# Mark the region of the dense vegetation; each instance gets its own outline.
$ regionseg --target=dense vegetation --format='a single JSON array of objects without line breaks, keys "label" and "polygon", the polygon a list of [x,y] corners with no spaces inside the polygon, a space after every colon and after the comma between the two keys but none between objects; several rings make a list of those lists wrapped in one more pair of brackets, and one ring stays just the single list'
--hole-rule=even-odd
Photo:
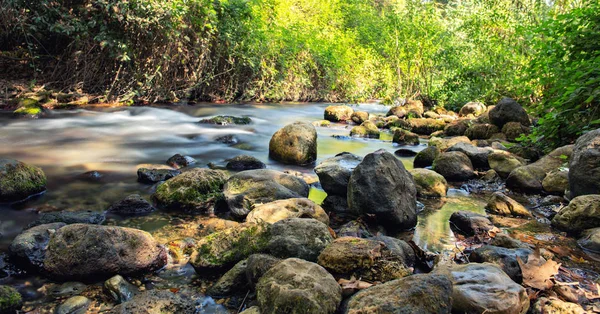
[{"label": "dense vegetation", "polygon": [[108,101],[175,101],[182,99],[217,101],[359,101],[376,98],[391,101],[400,98],[420,98],[433,104],[456,108],[469,101],[477,100],[492,104],[502,96],[511,96],[526,104],[531,112],[542,116],[540,128],[525,140],[536,142],[543,139],[554,144],[568,142],[583,131],[599,124],[600,6],[595,0],[565,0],[549,5],[544,0],[477,0],[447,1],[391,0],[368,1],[364,0],[78,0],[5,0],[0,18],[2,56],[27,60],[37,79],[55,88],[80,90],[101,95]]}]

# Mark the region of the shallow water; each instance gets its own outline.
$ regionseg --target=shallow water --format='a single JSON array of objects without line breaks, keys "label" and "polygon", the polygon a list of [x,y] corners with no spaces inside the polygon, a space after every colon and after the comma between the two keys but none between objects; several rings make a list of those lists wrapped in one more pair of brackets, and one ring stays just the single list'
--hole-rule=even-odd
[{"label": "shallow water", "polygon": [[[287,104],[283,105],[204,105],[192,106],[174,105],[166,107],[139,107],[93,110],[55,111],[40,119],[13,119],[11,112],[0,113],[0,157],[17,159],[41,167],[48,177],[48,190],[42,195],[17,206],[0,205],[0,252],[5,252],[12,239],[29,223],[38,217],[33,208],[46,204],[65,210],[82,210],[103,211],[112,203],[136,192],[149,199],[153,189],[151,185],[137,183],[136,169],[142,164],[164,164],[169,157],[177,153],[195,158],[198,162],[194,167],[204,167],[208,164],[225,165],[225,160],[240,154],[247,154],[259,158],[271,169],[292,170],[314,175],[312,167],[293,167],[280,164],[268,159],[268,145],[271,135],[278,129],[294,121],[312,122],[322,119],[326,104]],[[450,193],[444,206],[439,209],[428,207],[421,213],[414,237],[415,243],[434,252],[451,247],[454,239],[448,223],[449,216],[456,210],[483,211],[483,203],[457,191]],[[391,136],[385,140],[337,138],[332,135],[348,136],[352,125],[333,124],[328,128],[318,127],[318,162],[345,151],[363,156],[381,148],[393,152],[401,147],[391,143]],[[126,219],[110,218],[106,223],[136,227],[152,232],[173,222],[175,214],[158,211],[149,216]],[[254,122],[250,125],[238,126],[219,126],[197,123],[201,119],[215,115],[250,116]],[[374,104],[365,104],[358,107],[373,114],[385,114],[387,107]],[[99,181],[87,180],[80,175],[89,171],[98,171],[103,175]],[[236,144],[223,144],[214,139],[225,135],[234,135]],[[311,198],[318,202],[326,196],[323,191],[313,188]],[[407,168],[412,168],[412,158],[400,158]],[[423,145],[404,147],[417,151],[424,149]]]}]

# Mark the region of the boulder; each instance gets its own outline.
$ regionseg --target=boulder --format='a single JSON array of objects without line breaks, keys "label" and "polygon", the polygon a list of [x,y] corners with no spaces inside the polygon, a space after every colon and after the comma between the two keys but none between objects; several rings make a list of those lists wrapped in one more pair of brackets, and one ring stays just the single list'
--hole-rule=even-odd
[{"label": "boulder", "polygon": [[271,236],[268,243],[268,250],[274,257],[285,258],[294,257],[313,262],[316,262],[319,255],[333,240],[332,236],[327,225],[314,219],[292,218],[279,221],[271,226]]},{"label": "boulder", "polygon": [[452,307],[452,283],[446,276],[431,274],[418,274],[377,285],[360,291],[350,298],[346,307],[344,313],[349,314],[376,313],[385,313],[402,314],[406,313],[421,314],[450,314]]},{"label": "boulder", "polygon": [[475,213],[467,211],[457,211],[452,214],[449,220],[452,230],[466,236],[471,236],[483,233],[487,233],[487,231],[491,230],[494,226],[488,218],[482,215]]},{"label": "boulder", "polygon": [[16,259],[26,263],[26,265],[33,267],[39,270],[43,269],[43,265],[47,247],[51,236],[57,230],[67,225],[61,222],[36,226],[26,230],[19,234],[12,242],[9,247],[10,254]]},{"label": "boulder", "polygon": [[342,289],[334,278],[327,271],[317,264],[295,258],[291,258],[278,263],[265,273],[259,281],[257,287],[257,300],[263,314],[287,313],[289,314],[312,313],[334,314],[341,301],[342,297]]},{"label": "boulder", "polygon": [[500,192],[493,193],[488,202],[486,208],[490,213],[506,216],[532,217],[531,212],[522,205],[516,201],[511,198]]},{"label": "boulder", "polygon": [[261,254],[253,254],[248,257],[246,264],[246,282],[250,285],[252,289],[255,289],[256,285],[262,276],[274,266],[282,260],[271,255]]},{"label": "boulder", "polygon": [[395,106],[391,108],[390,109],[387,113],[386,116],[391,117],[389,116],[394,116],[401,119],[405,117],[406,116],[408,111],[407,112],[406,107],[399,105],[400,106]]},{"label": "boulder", "polygon": [[452,298],[453,300],[452,313],[478,314],[482,313],[491,314],[525,314],[529,308],[529,299],[526,290],[520,285],[516,283],[498,267],[492,264],[486,263],[468,263],[470,264],[448,266],[435,269],[434,273],[444,274],[449,277],[453,284],[453,289]]},{"label": "boulder", "polygon": [[453,152],[445,152],[440,154],[435,160],[433,164],[433,170],[441,174],[445,178],[450,181],[466,181],[475,177],[475,174],[472,163],[468,156],[461,152],[455,151]]},{"label": "boulder", "polygon": [[446,125],[444,121],[440,119],[420,118],[411,118],[407,119],[408,124],[409,123],[411,131],[418,134],[425,135],[429,135],[437,131],[443,131]]},{"label": "boulder", "polygon": [[378,139],[380,136],[380,132],[377,126],[374,122],[370,121],[365,121],[359,126],[353,127],[350,133],[351,138],[352,137],[356,137],[373,138]]},{"label": "boulder", "polygon": [[44,260],[44,268],[49,275],[58,279],[72,279],[76,278],[88,280],[92,278],[113,276],[117,274],[125,275],[133,275],[157,270],[163,267],[167,262],[167,254],[166,249],[156,242],[150,234],[140,230],[120,227],[79,224],[73,224],[58,229],[50,240]]},{"label": "boulder", "polygon": [[232,214],[239,217],[244,217],[257,205],[283,199],[308,197],[309,187],[304,180],[295,176],[272,170],[263,169],[240,172],[230,177],[224,187],[224,192],[225,200]]},{"label": "boulder", "polygon": [[530,128],[522,125],[520,122],[507,122],[502,128],[502,133],[506,136],[506,140],[510,141],[514,141],[522,135],[520,134],[527,134],[530,132]]},{"label": "boulder", "polygon": [[21,294],[15,289],[8,286],[0,285],[0,313],[16,313],[21,310],[23,303]]},{"label": "boulder", "polygon": [[189,156],[185,156],[178,154],[176,154],[168,159],[166,164],[176,169],[184,168],[194,164],[197,163],[195,159]]},{"label": "boulder", "polygon": [[488,161],[490,168],[494,170],[503,178],[508,177],[511,172],[515,169],[523,166],[523,162],[515,156],[507,152],[503,151],[496,150],[488,155]]},{"label": "boulder", "polygon": [[400,145],[418,145],[419,143],[419,136],[416,134],[409,131],[402,129],[398,128],[394,130],[393,137],[393,143],[396,143]]},{"label": "boulder", "polygon": [[251,118],[250,118],[246,116],[241,117],[225,115],[220,115],[208,119],[204,119],[199,121],[199,123],[207,124],[226,125],[247,125],[251,123],[252,122]]},{"label": "boulder", "polygon": [[256,158],[252,156],[246,155],[240,155],[226,161],[229,161],[226,165],[227,170],[240,171],[258,169],[263,169],[267,167],[263,162]]},{"label": "boulder", "polygon": [[367,155],[363,160],[353,171],[349,181],[347,201],[351,212],[373,214],[381,225],[392,228],[396,230],[413,228],[416,224],[416,187],[413,178],[400,161],[392,154],[382,149]]},{"label": "boulder", "polygon": [[414,157],[418,154],[414,150],[401,148],[395,151],[394,154],[399,157]]},{"label": "boulder", "polygon": [[154,183],[167,180],[172,178],[182,173],[181,171],[173,169],[157,169],[139,168],[137,171],[138,181],[145,183]]},{"label": "boulder", "polygon": [[351,120],[355,123],[360,125],[361,124],[366,121],[369,120],[369,113],[364,111],[355,111],[351,116]]},{"label": "boulder", "polygon": [[448,189],[448,185],[446,179],[441,175],[432,170],[422,169],[417,168],[409,171],[413,177],[417,188],[417,194],[419,197],[423,197],[427,198],[430,197],[434,198],[445,197]]},{"label": "boulder", "polygon": [[569,167],[569,181],[571,197],[575,197],[588,194],[600,194],[600,129],[597,129],[582,136],[576,141]]},{"label": "boulder", "polygon": [[600,253],[600,227],[586,230],[582,233],[582,237],[577,241],[578,245],[584,249],[590,251],[594,253]]},{"label": "boulder", "polygon": [[520,104],[519,104],[514,100],[510,98],[505,97],[499,101],[495,107],[489,111],[489,118],[491,123],[501,128],[508,122],[518,122],[525,126],[529,126],[530,122],[529,117],[527,113]]},{"label": "boulder", "polygon": [[406,257],[390,250],[384,243],[376,240],[365,239],[350,237],[343,237],[336,239],[322,251],[318,258],[318,264],[322,266],[333,274],[348,277],[354,276],[370,282],[379,281],[384,282],[408,276],[412,274],[410,266],[405,264]]},{"label": "boulder", "polygon": [[270,237],[270,225],[264,224],[240,224],[240,225],[213,233],[198,240],[191,256],[190,262],[197,272],[201,273],[202,271],[210,269],[218,269],[232,265],[246,258],[252,254],[263,252],[267,249],[268,242]]},{"label": "boulder", "polygon": [[435,112],[431,111],[427,111],[423,113],[423,117],[425,118],[429,118],[436,119],[441,118],[441,115]]},{"label": "boulder", "polygon": [[138,293],[138,288],[130,283],[121,276],[117,275],[109,279],[104,282],[104,289],[117,304],[120,304],[128,301],[132,299],[135,294]]},{"label": "boulder", "polygon": [[315,127],[310,124],[302,122],[297,122],[287,125],[276,132],[272,137],[269,143],[269,157],[277,161],[288,164],[304,166],[314,163],[317,157],[317,133]]},{"label": "boulder", "polygon": [[435,159],[439,156],[441,152],[440,149],[435,146],[429,146],[419,152],[418,152],[414,159],[413,163],[413,167],[416,168],[423,168],[427,167],[432,166]]},{"label": "boulder", "polygon": [[448,152],[454,151],[461,152],[468,156],[472,163],[474,168],[479,169],[489,169],[488,157],[493,151],[493,149],[486,147],[476,147],[471,144],[462,142],[454,145],[447,149]]},{"label": "boulder", "polygon": [[498,266],[513,280],[517,283],[521,283],[523,279],[521,269],[516,257],[520,258],[523,263],[527,263],[529,256],[534,253],[531,249],[521,248],[511,249],[489,245],[485,245],[476,249],[470,254],[469,259],[470,262],[484,263],[485,262],[494,264]]},{"label": "boulder", "polygon": [[425,108],[421,100],[407,100],[404,105],[405,109],[406,109],[407,113],[412,113],[417,116],[422,116],[424,113]]},{"label": "boulder", "polygon": [[0,203],[5,202],[11,202],[23,200],[31,196],[45,191],[46,177],[41,168],[24,163],[16,160],[0,158]]},{"label": "boulder", "polygon": [[506,180],[507,187],[516,190],[535,193],[543,191],[543,187],[542,183],[547,174],[553,171],[560,170],[560,168],[566,165],[573,152],[573,145],[566,145],[568,146],[559,147],[535,162],[528,165],[513,169]]},{"label": "boulder", "polygon": [[294,218],[313,218],[325,224],[329,224],[329,217],[323,208],[307,198],[293,198],[291,199],[279,200],[268,203],[258,205],[246,216],[246,221],[252,223],[257,223],[264,222],[272,224],[285,219]]},{"label": "boulder", "polygon": [[541,153],[539,149],[535,147],[524,145],[515,144],[511,146],[510,146],[507,151],[530,162],[534,162],[540,159]]},{"label": "boulder", "polygon": [[444,129],[444,135],[449,136],[447,137],[459,136],[463,136],[468,128],[469,128],[471,121],[470,119],[460,119],[452,122],[447,125]]},{"label": "boulder", "polygon": [[[400,257],[405,266],[409,267],[413,267],[417,260],[417,256],[411,245],[404,241],[390,236],[385,236],[378,232],[377,236],[368,236],[368,239],[377,241],[382,242],[391,253],[395,257]],[[341,237],[339,233],[337,237]],[[365,236],[368,234],[364,234]]]},{"label": "boulder", "polygon": [[471,140],[482,139],[482,140],[489,139],[495,134],[499,132],[498,127],[492,124],[472,124],[466,131],[464,135],[471,139]]},{"label": "boulder", "polygon": [[218,297],[222,297],[233,294],[236,292],[241,291],[247,288],[248,284],[246,276],[247,264],[247,258],[235,264],[229,271],[228,271],[222,276],[207,290],[207,294],[211,296]]},{"label": "boulder", "polygon": [[86,314],[91,304],[91,300],[83,296],[75,296],[66,300],[66,301],[56,308],[55,314]]},{"label": "boulder", "polygon": [[105,213],[101,212],[83,211],[72,212],[64,211],[57,212],[52,212],[42,213],[39,218],[34,221],[27,226],[26,229],[41,225],[55,223],[75,224],[79,223],[88,224],[101,224],[105,221],[106,217]]},{"label": "boulder", "polygon": [[[191,298],[182,293],[177,293],[167,290],[162,290],[154,289],[138,294],[129,301],[118,305],[109,311],[109,314],[125,314],[134,313],[139,314],[168,313],[175,313],[190,314],[197,313],[196,305],[197,300]],[[228,313],[220,306],[213,305],[207,306],[206,303],[203,309],[208,312],[208,306],[214,311],[209,313],[222,314]]]},{"label": "boulder", "polygon": [[317,166],[314,170],[318,177],[322,187],[328,195],[335,195],[346,196],[348,183],[352,172],[362,160],[362,158],[351,153],[344,152],[333,157],[326,159]]},{"label": "boulder", "polygon": [[479,102],[469,102],[462,107],[459,112],[459,116],[464,117],[469,116],[467,115],[472,115],[475,117],[477,117],[483,114],[487,111],[487,107],[483,104]]},{"label": "boulder", "polygon": [[334,105],[326,107],[324,114],[324,119],[333,122],[339,122],[343,121],[350,120],[354,111],[351,107],[344,105]]},{"label": "boulder", "polygon": [[469,138],[465,136],[456,136],[454,137],[442,138],[436,137],[432,137],[429,141],[428,145],[437,147],[441,152],[445,151],[449,148],[460,142],[472,144]]},{"label": "boulder", "polygon": [[586,229],[594,228],[600,226],[600,195],[583,195],[572,199],[568,206],[561,209],[552,220],[552,225],[557,228],[566,231],[574,233],[578,233]]},{"label": "boulder", "polygon": [[123,215],[132,215],[147,214],[155,210],[155,209],[151,204],[138,194],[133,194],[128,196],[124,199],[115,203],[108,208],[108,212]]},{"label": "boulder", "polygon": [[586,312],[579,304],[570,302],[563,301],[555,297],[539,297],[533,305],[530,312],[532,314],[585,314]]},{"label": "boulder", "polygon": [[178,209],[198,211],[209,211],[214,205],[216,201],[222,197],[222,189],[227,179],[224,172],[217,170],[195,168],[165,182],[158,187],[152,197],[159,206],[169,209]]},{"label": "boulder", "polygon": [[550,194],[554,194],[563,195],[569,187],[569,170],[556,170],[547,174],[544,178],[542,182],[542,186],[544,191]]}]

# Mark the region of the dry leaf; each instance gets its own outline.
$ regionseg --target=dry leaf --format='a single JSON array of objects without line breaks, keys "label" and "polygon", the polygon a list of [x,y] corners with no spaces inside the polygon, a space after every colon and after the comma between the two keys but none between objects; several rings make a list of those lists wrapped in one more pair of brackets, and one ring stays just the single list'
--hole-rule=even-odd
[{"label": "dry leaf", "polygon": [[550,288],[554,285],[550,278],[558,274],[559,268],[561,264],[557,263],[552,260],[548,260],[544,262],[540,255],[539,249],[536,249],[533,254],[529,255],[527,264],[525,263],[517,256],[517,260],[520,266],[523,276],[523,285],[540,290],[545,290]]},{"label": "dry leaf", "polygon": [[342,291],[345,296],[351,295],[360,290],[368,288],[372,286],[373,286],[373,284],[366,282],[355,279],[357,278],[351,277],[351,279],[349,280],[341,278],[338,282],[342,288]]}]

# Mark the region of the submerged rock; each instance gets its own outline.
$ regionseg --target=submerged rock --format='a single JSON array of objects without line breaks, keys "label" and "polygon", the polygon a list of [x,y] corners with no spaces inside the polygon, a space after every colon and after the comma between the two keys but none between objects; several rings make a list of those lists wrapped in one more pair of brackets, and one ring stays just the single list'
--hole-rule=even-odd
[{"label": "submerged rock", "polygon": [[261,169],[259,170],[249,170],[238,173],[229,178],[224,186],[224,196],[231,213],[239,217],[244,217],[257,205],[272,202],[277,200],[295,198],[308,198],[309,188],[305,181],[295,176],[272,170]]},{"label": "submerged rock", "polygon": [[369,313],[418,314],[450,314],[452,307],[452,283],[446,276],[431,274],[417,274],[412,276],[395,280],[368,288],[357,293],[353,296],[349,300],[344,313],[351,314]]},{"label": "submerged rock", "polygon": [[101,212],[85,211],[69,212],[71,211],[61,211],[59,212],[53,212],[43,213],[33,222],[28,225],[26,229],[41,225],[55,223],[59,222],[67,224],[76,224],[80,223],[85,224],[101,224],[105,221],[106,217],[105,213]]},{"label": "submerged rock", "polygon": [[133,194],[128,196],[124,199],[120,201],[115,203],[108,208],[108,212],[110,212],[122,215],[131,215],[148,214],[156,209],[147,201],[138,194]]},{"label": "submerged rock", "polygon": [[576,197],[581,195],[594,194],[600,194],[600,129],[597,129],[582,136],[576,141],[569,167],[569,181],[571,197]]},{"label": "submerged rock", "polygon": [[297,122],[287,125],[276,132],[272,137],[269,143],[269,157],[277,161],[288,164],[304,166],[314,163],[317,157],[317,133],[315,127],[310,124],[301,122]]},{"label": "submerged rock", "polygon": [[458,152],[444,152],[438,156],[434,162],[433,167],[434,171],[441,174],[445,178],[450,181],[466,181],[475,177],[475,174],[471,160],[464,153]]},{"label": "submerged rock", "polygon": [[258,205],[250,212],[246,218],[246,222],[257,223],[264,222],[272,224],[285,219],[292,218],[313,218],[325,224],[329,224],[329,217],[322,207],[316,204],[312,201],[306,198],[291,198]]},{"label": "submerged rock", "polygon": [[400,161],[392,154],[382,149],[367,155],[363,160],[353,171],[349,181],[347,198],[350,211],[365,214],[374,214],[380,224],[393,230],[413,228],[416,224],[416,187],[413,178]]},{"label": "submerged rock", "polygon": [[586,250],[596,253],[600,253],[600,227],[596,228],[590,229],[584,231],[581,238],[577,241],[579,246]]},{"label": "submerged rock", "polygon": [[167,253],[164,247],[155,241],[149,233],[140,230],[120,227],[79,224],[74,224],[60,228],[50,240],[44,262],[44,269],[52,277],[59,279],[81,278],[87,280],[97,277],[106,277],[118,274],[125,275],[131,275],[154,271],[163,267],[167,261]]},{"label": "submerged rock", "polygon": [[176,154],[168,159],[166,164],[176,169],[184,168],[188,166],[192,165],[196,163],[195,159],[189,156],[183,156],[179,154]]},{"label": "submerged rock", "polygon": [[157,169],[139,168],[137,171],[138,181],[145,183],[154,183],[167,180],[172,178],[182,173],[181,171],[173,169]]},{"label": "submerged rock", "polygon": [[430,197],[437,198],[446,196],[448,185],[446,179],[441,175],[432,170],[422,169],[417,168],[409,171],[413,177],[417,188],[417,195],[420,197]]},{"label": "submerged rock", "polygon": [[600,195],[583,195],[572,199],[568,206],[561,209],[552,220],[552,225],[559,229],[574,233],[578,233],[586,229],[594,228],[600,226]]},{"label": "submerged rock", "polygon": [[326,159],[317,166],[316,166],[314,170],[318,177],[322,187],[328,195],[335,195],[346,196],[348,183],[353,170],[362,161],[361,157],[351,153],[344,152],[333,157]]},{"label": "submerged rock", "polygon": [[210,210],[217,200],[222,197],[222,189],[227,179],[224,172],[216,170],[195,168],[167,181],[159,186],[156,191],[152,196],[159,206],[170,209],[177,209],[206,211]]},{"label": "submerged rock", "polygon": [[246,125],[251,123],[252,122],[251,118],[244,116],[245,117],[240,117],[224,115],[220,115],[208,119],[204,119],[199,121],[199,123],[207,124],[226,125]]},{"label": "submerged rock", "polygon": [[127,281],[120,275],[117,275],[109,279],[104,282],[104,288],[114,301],[118,304],[126,302],[130,300],[138,292],[138,288],[133,285]]},{"label": "submerged rock", "polygon": [[25,262],[29,265],[39,270],[43,269],[43,265],[47,246],[53,233],[67,224],[60,222],[58,223],[54,223],[41,225],[25,230],[16,237],[10,245],[9,250],[11,255],[17,259]]},{"label": "submerged rock", "polygon": [[526,126],[530,125],[529,117],[527,113],[520,104],[519,104],[514,100],[510,98],[505,97],[499,101],[495,107],[489,111],[489,118],[492,123],[500,128],[502,128],[506,123],[511,122],[518,122]]},{"label": "submerged rock", "polygon": [[256,158],[252,156],[246,155],[240,155],[228,160],[226,167],[228,170],[239,171],[258,169],[263,169],[267,167],[263,162]]},{"label": "submerged rock", "polygon": [[316,262],[320,252],[333,241],[333,237],[330,232],[328,226],[321,222],[314,219],[296,218],[292,218],[279,221],[271,226],[269,243],[268,244],[268,251],[276,257],[283,258],[295,257],[309,261]]},{"label": "submerged rock", "polygon": [[533,215],[525,207],[516,201],[511,198],[500,192],[494,192],[490,198],[487,204],[486,209],[492,213],[507,216],[513,216],[530,217]]},{"label": "submerged rock", "polygon": [[45,191],[46,177],[41,168],[23,163],[19,161],[10,159],[4,159],[0,158],[0,202],[11,202],[23,200],[31,196]]},{"label": "submerged rock", "polygon": [[326,107],[324,114],[324,119],[333,122],[339,122],[343,121],[350,120],[354,111],[351,107],[343,105],[334,105]]},{"label": "submerged rock", "polygon": [[341,288],[331,274],[317,264],[294,258],[289,258],[277,264],[264,274],[257,286],[257,299],[263,314],[285,313],[289,314],[314,313],[333,314],[341,302],[342,296]]}]

